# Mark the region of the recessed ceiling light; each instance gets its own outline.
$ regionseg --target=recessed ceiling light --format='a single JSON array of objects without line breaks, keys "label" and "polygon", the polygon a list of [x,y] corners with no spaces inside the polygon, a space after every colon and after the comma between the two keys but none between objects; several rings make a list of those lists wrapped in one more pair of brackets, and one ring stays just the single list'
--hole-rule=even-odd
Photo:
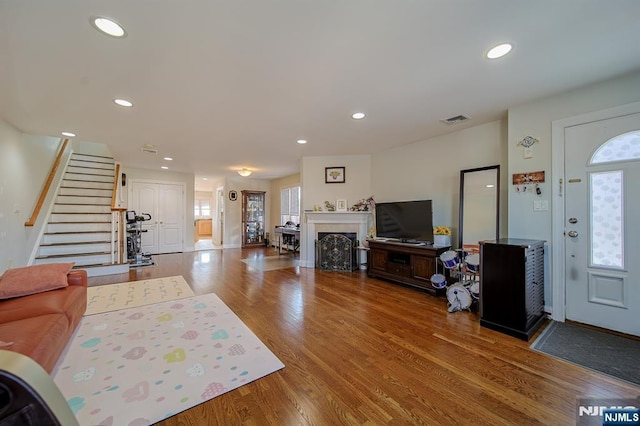
[{"label": "recessed ceiling light", "polygon": [[121,99],[115,99],[114,102],[118,105],[125,107],[132,107],[133,105],[133,103],[127,100]]},{"label": "recessed ceiling light", "polygon": [[504,43],[496,46],[492,48],[487,52],[486,57],[489,59],[496,59],[504,56],[509,53],[512,49],[512,45],[508,43]]},{"label": "recessed ceiling light", "polygon": [[168,161],[172,161],[174,159],[171,157],[164,157],[164,160]]},{"label": "recessed ceiling light", "polygon": [[297,143],[300,144],[306,144],[307,142],[307,140],[301,139],[297,140]]},{"label": "recessed ceiling light", "polygon": [[127,33],[122,26],[113,20],[108,18],[102,17],[91,17],[90,20],[91,25],[98,30],[106,34],[114,37],[121,38],[126,37]]},{"label": "recessed ceiling light", "polygon": [[362,119],[366,116],[365,113],[361,112],[357,112],[351,115],[352,118],[358,120]]},{"label": "recessed ceiling light", "polygon": [[167,170],[170,169],[166,166],[161,166],[161,169]]},{"label": "recessed ceiling light", "polygon": [[489,188],[493,188],[496,186],[492,184],[487,184],[486,187]]},{"label": "recessed ceiling light", "polygon": [[62,132],[61,134],[64,136],[71,137],[75,137],[76,135],[75,133],[69,132]]},{"label": "recessed ceiling light", "polygon": [[207,181],[209,179],[205,177],[201,179],[204,181]]}]

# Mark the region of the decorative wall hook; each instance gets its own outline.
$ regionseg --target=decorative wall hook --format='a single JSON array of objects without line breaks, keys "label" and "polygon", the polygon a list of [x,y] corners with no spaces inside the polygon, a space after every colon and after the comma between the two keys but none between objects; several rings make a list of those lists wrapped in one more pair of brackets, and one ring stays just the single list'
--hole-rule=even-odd
[{"label": "decorative wall hook", "polygon": [[526,136],[516,144],[519,146],[523,146],[525,148],[529,148],[536,143],[540,142],[539,141],[538,139],[531,136]]}]

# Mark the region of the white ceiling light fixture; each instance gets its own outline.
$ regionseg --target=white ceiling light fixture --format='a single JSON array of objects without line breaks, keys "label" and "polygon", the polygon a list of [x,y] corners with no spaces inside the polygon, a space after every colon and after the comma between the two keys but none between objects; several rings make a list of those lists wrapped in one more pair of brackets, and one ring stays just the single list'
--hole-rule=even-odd
[{"label": "white ceiling light fixture", "polygon": [[103,33],[116,38],[123,38],[127,36],[127,34],[123,27],[112,19],[103,17],[91,17],[90,20],[91,25],[96,29]]},{"label": "white ceiling light fixture", "polygon": [[486,57],[489,59],[497,59],[502,57],[506,55],[511,51],[513,47],[512,44],[508,43],[503,43],[492,48],[486,53]]},{"label": "white ceiling light fixture", "polygon": [[170,168],[166,166],[161,166],[161,169],[167,170]]},{"label": "white ceiling light fixture", "polygon": [[125,107],[132,107],[133,105],[133,103],[127,100],[123,99],[114,99],[114,103],[115,103],[120,106]]},{"label": "white ceiling light fixture", "polygon": [[297,140],[297,143],[300,144],[306,144],[307,142],[307,140],[301,139]]},{"label": "white ceiling light fixture", "polygon": [[240,176],[245,177],[246,177],[250,176],[253,172],[253,171],[247,168],[243,168],[237,171],[237,172]]},{"label": "white ceiling light fixture", "polygon": [[356,120],[359,120],[365,118],[366,114],[362,112],[357,112],[353,114],[352,115],[351,117]]},{"label": "white ceiling light fixture", "polygon": [[61,132],[62,135],[68,137],[75,137],[76,135],[77,134],[70,132],[68,132],[64,131],[66,132]]},{"label": "white ceiling light fixture", "polygon": [[164,157],[164,160],[168,161],[172,161],[174,159],[171,157]]}]

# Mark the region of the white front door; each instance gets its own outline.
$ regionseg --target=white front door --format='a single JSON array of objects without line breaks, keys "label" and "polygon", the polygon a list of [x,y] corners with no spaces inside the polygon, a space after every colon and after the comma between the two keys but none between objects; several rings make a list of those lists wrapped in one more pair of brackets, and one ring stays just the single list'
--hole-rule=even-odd
[{"label": "white front door", "polygon": [[145,213],[151,214],[151,220],[142,222],[143,232],[141,236],[142,251],[145,253],[158,254],[183,251],[183,221],[184,201],[182,185],[147,182],[131,182],[129,206],[130,210],[135,210],[138,215]]},{"label": "white front door", "polygon": [[619,117],[582,124],[565,129],[565,265],[566,319],[640,336],[640,114],[636,113]]}]

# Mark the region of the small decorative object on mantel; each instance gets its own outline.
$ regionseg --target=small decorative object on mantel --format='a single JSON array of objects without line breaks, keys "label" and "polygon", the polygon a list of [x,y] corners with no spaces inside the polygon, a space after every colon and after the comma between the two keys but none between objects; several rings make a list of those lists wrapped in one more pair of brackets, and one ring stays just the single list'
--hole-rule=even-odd
[{"label": "small decorative object on mantel", "polygon": [[351,211],[372,211],[375,207],[375,202],[373,196],[370,196],[370,197],[366,199],[362,199],[356,203],[352,206],[350,208]]},{"label": "small decorative object on mantel", "polygon": [[334,204],[333,204],[329,201],[325,201],[325,207],[327,211],[334,212],[336,209]]},{"label": "small decorative object on mantel", "polygon": [[434,245],[443,247],[451,245],[451,229],[446,226],[438,226],[433,229],[434,239]]},{"label": "small decorative object on mantel", "polygon": [[321,205],[315,204],[314,203],[313,210],[315,212],[323,211],[323,209]]},{"label": "small decorative object on mantel", "polygon": [[343,199],[338,199],[336,203],[336,211],[341,212],[346,212],[347,210],[347,200]]},{"label": "small decorative object on mantel", "polygon": [[325,183],[345,183],[345,167],[325,167]]}]

